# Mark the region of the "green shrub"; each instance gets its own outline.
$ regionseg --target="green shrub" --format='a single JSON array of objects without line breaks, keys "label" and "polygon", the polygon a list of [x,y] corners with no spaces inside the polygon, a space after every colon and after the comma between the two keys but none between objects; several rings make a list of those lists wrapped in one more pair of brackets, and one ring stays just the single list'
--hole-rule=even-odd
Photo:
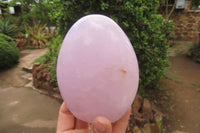
[{"label": "green shrub", "polygon": [[117,22],[126,33],[130,40],[134,48],[139,62],[140,74],[140,89],[149,88],[155,88],[159,80],[163,73],[164,68],[168,65],[167,53],[168,45],[167,45],[173,26],[172,22],[164,19],[161,15],[157,14],[157,9],[159,6],[159,0],[128,0],[94,0],[90,0],[86,2],[78,0],[63,0],[56,3],[58,8],[53,10],[55,15],[59,15],[58,19],[59,29],[59,33],[64,37],[67,32],[72,25],[74,23],[80,18],[86,15],[91,14],[102,14],[106,15],[110,17]]},{"label": "green shrub", "polygon": [[17,47],[12,38],[6,35],[0,33],[0,70],[9,68],[18,62],[20,53],[19,52],[19,51]]},{"label": "green shrub", "polygon": [[7,35],[11,37],[13,37],[17,34],[18,30],[19,29],[15,26],[17,25],[11,24],[11,23],[9,19],[7,20],[1,20],[0,18],[0,33]]},{"label": "green shrub", "polygon": [[35,48],[42,48],[46,47],[46,43],[48,42],[49,35],[46,33],[45,28],[46,25],[43,25],[39,23],[35,24],[35,25],[31,27],[32,26],[29,26],[27,31],[26,34],[28,34],[27,41],[28,39],[28,45],[32,45]]},{"label": "green shrub", "polygon": [[[25,24],[34,25],[34,23],[41,22],[42,25],[47,25],[47,27],[50,27],[50,25],[55,25],[55,23],[50,21],[50,18],[48,14],[52,8],[50,8],[51,6],[52,0],[43,0],[39,1],[31,0],[20,0],[20,5],[21,10],[20,14],[18,14],[17,18],[19,19],[21,23]],[[13,0],[9,2],[7,2],[9,7],[11,7],[16,6],[20,6],[15,3],[19,2],[19,0],[18,0]]]},{"label": "green shrub", "polygon": [[61,36],[57,35],[56,35],[54,36],[53,36],[49,42],[48,44],[47,42],[47,48],[48,46],[49,50],[46,55],[46,59],[49,63],[49,66],[48,64],[47,68],[50,72],[50,74],[52,77],[52,82],[57,82],[56,71],[57,60],[58,56],[62,41]]},{"label": "green shrub", "polygon": [[200,1],[198,0],[192,0],[192,5],[198,8],[199,4],[200,6]]}]

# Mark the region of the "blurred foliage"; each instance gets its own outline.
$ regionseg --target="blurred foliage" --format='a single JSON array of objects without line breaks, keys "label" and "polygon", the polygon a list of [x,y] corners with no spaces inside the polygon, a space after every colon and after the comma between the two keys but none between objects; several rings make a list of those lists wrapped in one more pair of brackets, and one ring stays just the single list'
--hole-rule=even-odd
[{"label": "blurred foliage", "polygon": [[43,48],[48,41],[50,35],[46,34],[50,31],[50,26],[55,25],[55,23],[54,22],[50,20],[49,13],[51,9],[50,10],[49,1],[47,0],[42,0],[38,1],[32,0],[13,0],[9,2],[5,2],[7,3],[3,6],[6,7],[20,6],[16,4],[21,2],[20,7],[20,13],[15,14],[15,16],[11,15],[9,12],[8,8],[4,8],[4,13],[1,18],[1,19],[8,20],[3,25],[1,21],[0,22],[0,33],[3,33],[13,37],[17,45],[20,49],[24,49],[25,47],[32,48]]},{"label": "blurred foliage", "polygon": [[43,64],[46,60],[46,54],[43,55],[33,61],[32,64],[36,63],[40,63]]},{"label": "blurred foliage", "polygon": [[24,35],[24,34],[20,32],[21,33],[19,33],[15,36],[14,40],[17,46],[20,50],[24,50],[22,49],[26,48],[27,44],[28,46],[27,39]]},{"label": "blurred foliage", "polygon": [[47,48],[48,46],[49,50],[46,55],[46,60],[49,62],[49,66],[48,64],[47,68],[50,72],[50,74],[52,77],[52,82],[56,82],[55,81],[57,82],[56,71],[57,60],[58,56],[61,46],[62,41],[61,36],[57,35],[53,36],[52,36],[50,41],[49,42],[48,44],[47,42]]},{"label": "blurred foliage", "polygon": [[[46,63],[48,64],[47,69],[52,78],[51,77],[51,82],[57,83],[56,70],[57,60],[58,56],[62,41],[62,39],[60,35],[56,34],[57,35],[52,35],[50,38],[49,42],[46,44],[49,49],[46,54],[35,60],[33,63],[39,62],[40,63]],[[55,87],[54,90],[58,90],[58,87]]]},{"label": "blurred foliage", "polygon": [[37,2],[36,0],[13,0],[9,2],[9,6],[16,6],[16,2],[20,2],[21,3],[20,8],[21,6],[21,12],[18,17],[19,18],[21,23],[26,24],[33,25],[35,23],[40,22],[42,24],[46,24],[48,28],[49,27],[52,25],[56,25],[55,24],[54,22],[50,20],[50,16],[48,15],[51,10],[52,10],[50,5],[50,1],[48,0],[41,0]]},{"label": "blurred foliage", "polygon": [[15,24],[11,24],[11,23],[10,19],[3,19],[5,20],[1,19],[0,20],[0,33],[7,35],[11,37],[14,37],[16,35],[19,30]]},{"label": "blurred foliage", "polygon": [[200,5],[200,1],[198,0],[192,0],[192,4],[197,7]]},{"label": "blurred foliage", "polygon": [[38,23],[31,26],[24,25],[24,30],[26,31],[22,32],[18,33],[18,34],[15,39],[15,41],[17,45],[17,46],[21,47],[22,46],[26,46],[30,48],[42,48],[46,47],[46,43],[48,43],[49,35],[46,31],[45,29],[46,25],[43,25],[39,23]]},{"label": "blurred foliage", "polygon": [[1,34],[0,32],[0,71],[11,67],[17,63],[19,59],[19,55],[20,55],[18,48],[17,48],[15,43],[14,42],[12,38],[4,34]]},{"label": "blurred foliage", "polygon": [[30,27],[28,27],[28,29],[26,33],[28,34],[28,45],[31,45],[35,48],[43,48],[45,47],[47,42],[48,42],[49,35],[46,33],[45,29],[46,25],[41,25],[39,22],[38,24],[34,24],[34,26]]},{"label": "blurred foliage", "polygon": [[[191,56],[192,58],[197,61],[197,60],[200,60],[200,40],[198,41],[198,43],[194,43],[190,50],[189,50],[191,52]],[[199,38],[200,39],[200,38]]]},{"label": "blurred foliage", "polygon": [[13,0],[9,2],[8,5],[8,6],[12,6],[11,7],[18,5],[15,3],[19,2],[21,3],[20,8],[21,6],[21,14],[20,12],[19,16],[17,16],[21,23],[22,24],[31,24],[33,21],[33,19],[31,15],[31,10],[32,6],[36,4],[35,0]]},{"label": "blurred foliage", "polygon": [[139,0],[90,0],[86,2],[85,1],[73,0],[74,1],[68,0],[56,0],[50,6],[55,7],[49,12],[51,19],[57,21],[59,28],[59,32],[62,37],[63,38],[71,26],[80,18],[86,15],[91,14],[103,14],[111,18],[120,25],[120,26],[125,32],[129,38],[134,48],[139,62],[140,74],[140,82],[139,89],[149,88],[153,88],[157,87],[159,80],[163,73],[164,68],[168,65],[167,51],[168,47],[167,43],[170,37],[170,34],[174,27],[172,22],[164,19],[162,15],[157,14],[157,10],[160,5],[159,0],[145,0],[147,1]]}]

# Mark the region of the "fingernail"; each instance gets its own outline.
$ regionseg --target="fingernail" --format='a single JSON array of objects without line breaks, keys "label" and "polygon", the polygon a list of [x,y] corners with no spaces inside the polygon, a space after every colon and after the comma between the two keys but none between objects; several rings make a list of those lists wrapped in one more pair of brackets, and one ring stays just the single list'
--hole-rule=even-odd
[{"label": "fingernail", "polygon": [[106,130],[106,126],[102,123],[98,121],[95,121],[93,124],[93,129],[95,133],[104,133]]}]

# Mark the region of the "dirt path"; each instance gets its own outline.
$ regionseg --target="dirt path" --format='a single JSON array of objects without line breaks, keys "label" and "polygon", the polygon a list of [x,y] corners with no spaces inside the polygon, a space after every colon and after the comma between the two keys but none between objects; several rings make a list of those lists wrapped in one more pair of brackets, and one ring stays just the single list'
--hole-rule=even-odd
[{"label": "dirt path", "polygon": [[[171,66],[171,68],[167,70],[165,75],[160,84],[161,87],[160,90],[152,90],[148,91],[149,96],[151,100],[155,103],[166,116],[164,120],[165,130],[166,133],[175,133],[175,131],[179,132],[180,131],[184,133],[200,133],[200,64],[195,63],[184,55],[180,56],[179,52],[179,56],[173,57],[170,58]],[[156,92],[156,97],[155,95]]]},{"label": "dirt path", "polygon": [[168,113],[167,128],[169,132],[176,130],[184,131],[190,133],[200,133],[200,64],[195,63],[186,57],[182,56],[183,57],[178,57],[171,59],[171,66],[172,68],[168,76],[169,76],[162,80],[161,85],[162,88],[166,91],[167,91],[170,96],[171,103],[170,108],[167,113]]},{"label": "dirt path", "polygon": [[37,49],[35,50],[27,50],[21,51],[21,56],[19,64],[12,68],[6,71],[0,72],[0,133],[39,133],[55,133],[57,121],[59,106],[60,108],[60,102],[45,95],[43,95],[35,91],[30,87],[25,86],[30,82],[32,75],[31,73],[27,73],[21,69],[24,67],[30,66],[33,61],[45,53],[47,49]]}]

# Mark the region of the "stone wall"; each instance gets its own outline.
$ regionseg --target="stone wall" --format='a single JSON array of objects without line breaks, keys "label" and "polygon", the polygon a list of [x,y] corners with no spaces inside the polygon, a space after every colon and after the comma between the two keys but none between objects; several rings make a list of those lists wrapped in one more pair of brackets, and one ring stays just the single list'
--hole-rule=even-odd
[{"label": "stone wall", "polygon": [[129,125],[126,133],[162,133],[163,126],[162,122],[163,118],[163,114],[155,107],[155,105],[148,100],[144,98],[141,97],[141,95],[137,94],[132,105],[132,112],[129,121]]},{"label": "stone wall", "polygon": [[39,89],[44,89],[50,91],[56,91],[52,89],[55,87],[57,87],[57,84],[52,82],[51,81],[51,76],[50,76],[48,71],[46,70],[47,64],[34,63],[33,66],[32,70],[33,78],[33,83],[34,87],[38,88]]},{"label": "stone wall", "polygon": [[188,40],[193,41],[197,40],[200,32],[200,10],[191,10],[191,1],[188,1],[187,4],[186,8],[183,10],[179,10],[175,9],[173,14],[170,19],[175,23],[175,27],[176,27],[173,34],[174,39],[181,40]]}]

